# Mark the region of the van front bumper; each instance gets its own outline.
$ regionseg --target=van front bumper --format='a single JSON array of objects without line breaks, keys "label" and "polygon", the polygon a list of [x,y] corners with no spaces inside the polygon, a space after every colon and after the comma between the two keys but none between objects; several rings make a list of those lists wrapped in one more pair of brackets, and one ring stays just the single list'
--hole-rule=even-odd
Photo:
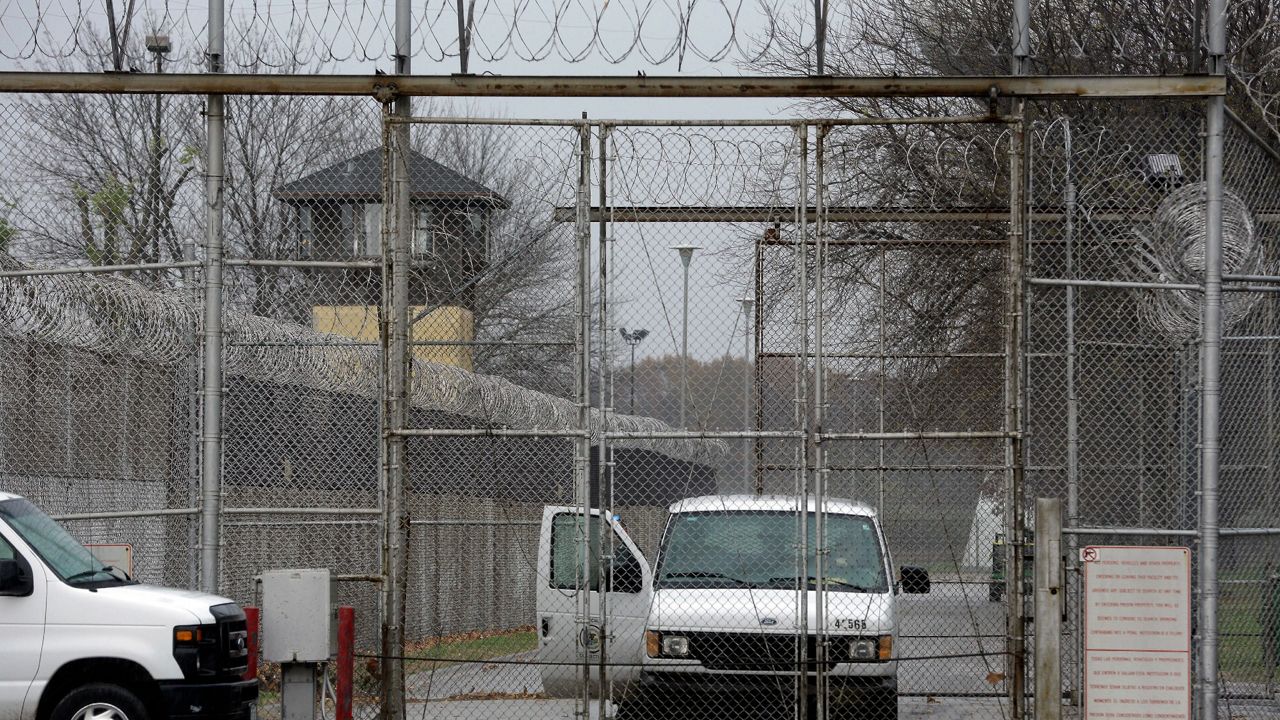
[{"label": "van front bumper", "polygon": [[160,683],[159,689],[162,706],[169,720],[254,720],[258,695],[258,683],[256,679],[221,682],[198,682],[181,681]]},{"label": "van front bumper", "polygon": [[[762,673],[740,674],[733,673],[645,671],[640,675],[640,687],[642,691],[662,696],[667,693],[682,696],[732,696],[744,698],[751,697],[790,697],[794,694],[795,680],[794,675],[779,675]],[[897,691],[897,675],[838,675],[833,672],[827,676],[829,698],[836,702],[856,702],[871,696]],[[811,674],[808,679],[806,691],[810,696],[816,693],[816,679]]]}]

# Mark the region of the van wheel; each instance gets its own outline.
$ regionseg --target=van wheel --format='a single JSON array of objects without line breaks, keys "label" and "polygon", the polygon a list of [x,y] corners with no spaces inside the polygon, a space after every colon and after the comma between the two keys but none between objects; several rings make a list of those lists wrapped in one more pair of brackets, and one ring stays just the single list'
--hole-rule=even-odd
[{"label": "van wheel", "polygon": [[145,706],[138,697],[125,688],[117,685],[102,683],[96,683],[77,688],[66,695],[53,709],[49,720],[149,720],[149,714]]}]

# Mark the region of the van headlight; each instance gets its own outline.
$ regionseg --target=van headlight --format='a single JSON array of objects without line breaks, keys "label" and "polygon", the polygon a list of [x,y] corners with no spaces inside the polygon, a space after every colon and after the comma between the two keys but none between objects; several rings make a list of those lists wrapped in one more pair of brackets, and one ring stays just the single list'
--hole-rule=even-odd
[{"label": "van headlight", "polygon": [[849,641],[849,661],[854,662],[871,662],[878,661],[883,662],[892,660],[893,640],[893,635],[884,635],[874,638],[855,638]]},{"label": "van headlight", "polygon": [[679,658],[690,658],[690,649],[688,637],[663,633],[651,630],[646,630],[645,637],[646,654],[650,657]]},{"label": "van headlight", "polygon": [[860,638],[851,641],[849,651],[851,660],[857,662],[865,662],[874,661],[878,656],[876,639]]},{"label": "van headlight", "polygon": [[173,655],[183,674],[188,679],[215,674],[218,668],[218,625],[186,625],[173,628]]},{"label": "van headlight", "polygon": [[689,654],[689,643],[688,638],[682,636],[668,635],[662,635],[662,654],[667,657],[687,657]]}]

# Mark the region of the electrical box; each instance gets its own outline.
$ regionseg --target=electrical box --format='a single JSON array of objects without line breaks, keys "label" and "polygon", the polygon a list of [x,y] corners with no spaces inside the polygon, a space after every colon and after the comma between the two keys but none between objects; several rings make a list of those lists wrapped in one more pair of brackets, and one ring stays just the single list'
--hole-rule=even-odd
[{"label": "electrical box", "polygon": [[286,569],[268,571],[260,576],[262,595],[262,658],[268,662],[297,663],[326,663],[332,656],[331,648],[336,629],[333,624],[333,585],[329,569]]}]

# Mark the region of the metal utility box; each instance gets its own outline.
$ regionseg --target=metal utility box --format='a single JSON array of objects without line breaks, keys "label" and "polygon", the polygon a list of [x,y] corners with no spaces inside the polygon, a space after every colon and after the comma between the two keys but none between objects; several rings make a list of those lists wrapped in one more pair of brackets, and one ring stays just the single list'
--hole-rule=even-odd
[{"label": "metal utility box", "polygon": [[330,660],[333,634],[332,580],[328,569],[285,569],[265,572],[260,578],[262,594],[262,652],[264,661],[287,663],[322,663]]}]

